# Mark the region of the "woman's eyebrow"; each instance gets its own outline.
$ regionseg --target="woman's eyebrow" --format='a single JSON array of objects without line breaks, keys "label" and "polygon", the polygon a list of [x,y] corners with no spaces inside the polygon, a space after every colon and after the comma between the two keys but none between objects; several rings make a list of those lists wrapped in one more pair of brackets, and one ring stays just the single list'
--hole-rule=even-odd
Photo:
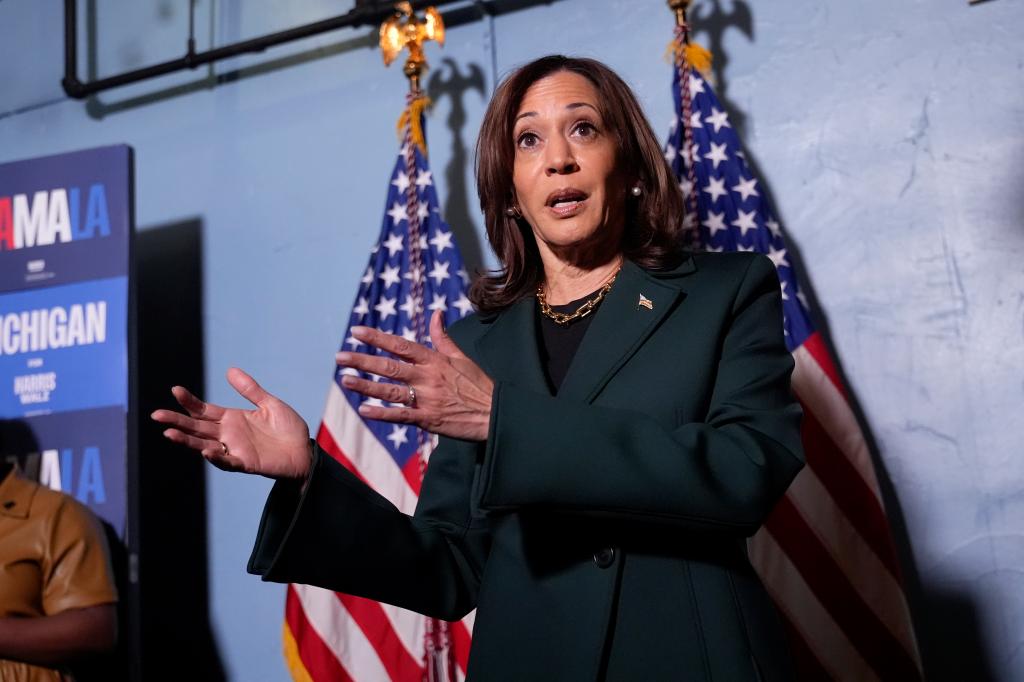
[{"label": "woman's eyebrow", "polygon": [[[584,102],[575,102],[569,104],[564,107],[568,110],[573,110],[584,107],[590,108],[596,113],[600,113],[594,105]],[[538,113],[534,111],[519,113],[514,122],[518,122],[521,118],[528,117],[533,117],[538,115]]]}]

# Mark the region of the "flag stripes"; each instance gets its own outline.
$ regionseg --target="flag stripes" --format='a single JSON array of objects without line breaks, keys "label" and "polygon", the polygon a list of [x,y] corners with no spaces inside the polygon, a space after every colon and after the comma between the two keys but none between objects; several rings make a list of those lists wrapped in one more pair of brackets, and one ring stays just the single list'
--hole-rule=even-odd
[{"label": "flag stripes", "polygon": [[817,539],[787,494],[777,505],[765,525],[781,549],[790,557],[812,591],[821,598],[827,598],[831,616],[864,658],[883,680],[913,680],[918,675],[905,650],[885,625],[866,604],[863,598],[848,581],[836,560]]},{"label": "flag stripes", "polygon": [[[427,346],[426,317],[439,310],[448,326],[473,310],[465,290],[468,279],[451,231],[441,218],[437,196],[427,160],[408,132],[393,169],[379,235],[363,275],[341,345],[342,349],[380,355],[380,351],[353,338],[351,326],[369,326]],[[286,602],[286,651],[297,652],[297,664],[291,665],[297,680],[319,682],[354,679],[358,682],[421,682],[429,669],[454,668],[440,682],[455,682],[465,676],[473,619],[451,625],[392,606],[357,597],[302,585],[290,585]],[[343,389],[340,383],[343,374],[357,374],[369,380],[386,382],[390,379],[339,367],[330,383],[317,439],[318,446],[405,514],[414,514],[426,461],[433,444],[431,436],[413,426],[363,419],[357,410],[361,404],[385,405],[382,401]],[[423,103],[412,97],[409,112]]]},{"label": "flag stripes", "polygon": [[[347,611],[336,607],[337,600],[332,592],[311,586],[291,584],[290,588],[297,597],[299,616],[294,620],[287,621],[299,645],[305,666],[313,680],[355,680],[359,682],[375,682],[387,680],[387,673],[376,652],[359,627],[355,624]],[[299,618],[304,619],[306,627],[292,627],[293,622],[298,624]],[[306,658],[307,652],[315,655]]]},{"label": "flag stripes", "polygon": [[[749,546],[752,562],[783,615],[802,679],[878,680],[914,681],[923,677],[897,559],[871,455],[828,350],[813,325],[779,223],[763,189],[745,159],[739,139],[709,83],[680,60],[674,73],[673,92],[676,115],[664,153],[696,213],[687,224],[696,226],[697,242],[710,251],[756,251],[772,259],[779,277],[786,345],[794,355],[793,391],[805,409],[802,433],[807,465]],[[683,55],[688,29],[684,26],[677,31],[676,55]]]},{"label": "flag stripes", "polygon": [[865,467],[871,465],[869,458],[856,465],[858,458],[850,453],[867,453],[867,449],[852,411],[837,389],[828,381],[820,363],[803,347],[794,352],[796,363],[792,384],[794,392],[804,405],[806,418],[803,427],[808,468],[817,475],[846,517],[868,543],[893,576],[899,579],[900,571],[888,530],[888,523],[879,495],[873,468],[865,472]]},{"label": "flag stripes", "polygon": [[[386,616],[380,603],[363,598],[337,592],[337,598],[360,629],[376,653],[388,675],[387,679],[405,682],[419,682],[422,676],[422,669],[419,662],[423,654],[423,628],[408,628],[408,622],[403,637]],[[409,648],[404,640],[412,639],[419,644],[419,652]],[[362,679],[361,671],[356,678]]]}]

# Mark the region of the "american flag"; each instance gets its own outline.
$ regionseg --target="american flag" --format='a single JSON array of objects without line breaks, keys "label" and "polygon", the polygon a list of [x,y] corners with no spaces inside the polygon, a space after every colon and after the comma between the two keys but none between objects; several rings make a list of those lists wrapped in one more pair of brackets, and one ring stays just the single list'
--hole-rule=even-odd
[{"label": "american flag", "polygon": [[777,268],[783,302],[785,340],[796,361],[792,387],[804,410],[802,437],[808,463],[750,544],[751,560],[780,611],[787,630],[801,680],[921,680],[921,665],[890,530],[869,450],[846,396],[845,389],[823,340],[814,327],[781,226],[760,182],[747,165],[741,143],[711,85],[681,59],[673,78],[675,114],[665,153],[685,193],[691,216],[697,216],[699,243],[709,251],[755,251],[767,255]]},{"label": "american flag", "polygon": [[[438,197],[426,157],[408,128],[390,180],[382,225],[360,285],[341,347],[347,350],[369,353],[381,353],[353,339],[349,328],[355,325],[370,326],[429,346],[427,324],[434,309],[443,311],[446,326],[462,318],[473,310],[466,293],[468,278],[452,233],[440,215]],[[287,589],[284,635],[285,656],[295,681],[449,681],[465,677],[473,615],[453,625],[385,604],[309,586],[292,584]],[[317,439],[318,445],[406,514],[413,514],[433,440],[415,426],[365,420],[356,412],[360,403],[383,404],[341,387],[341,376],[358,371],[338,368],[331,383]],[[374,375],[363,375],[374,380],[386,380]]]}]

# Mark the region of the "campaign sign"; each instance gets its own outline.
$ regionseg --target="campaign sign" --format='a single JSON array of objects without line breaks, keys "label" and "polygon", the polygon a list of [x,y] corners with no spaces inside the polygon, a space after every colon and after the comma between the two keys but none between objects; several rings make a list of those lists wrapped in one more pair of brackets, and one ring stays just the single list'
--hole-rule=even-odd
[{"label": "campaign sign", "polygon": [[131,219],[130,185],[131,177],[131,149],[126,146],[113,146],[0,165],[0,292],[127,275],[129,234]]},{"label": "campaign sign", "polygon": [[91,508],[94,513],[113,527],[119,537],[123,537],[127,520],[126,498],[123,492],[127,486],[125,462],[124,410],[118,406],[50,414],[18,420],[19,452],[8,455],[17,461],[26,475],[53,489],[66,493]]},{"label": "campaign sign", "polygon": [[129,273],[132,220],[132,150],[126,146],[113,146],[0,165],[0,430],[0,457],[18,458],[27,474],[84,502],[123,535],[127,526],[128,500]]}]

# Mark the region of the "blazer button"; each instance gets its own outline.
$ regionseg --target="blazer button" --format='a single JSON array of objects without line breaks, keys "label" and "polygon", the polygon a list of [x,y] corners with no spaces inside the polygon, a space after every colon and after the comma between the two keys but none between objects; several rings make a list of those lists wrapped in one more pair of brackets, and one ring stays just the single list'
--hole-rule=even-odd
[{"label": "blazer button", "polygon": [[614,563],[616,556],[615,548],[610,547],[606,547],[596,551],[593,557],[595,563],[599,568],[606,569],[610,567]]}]

